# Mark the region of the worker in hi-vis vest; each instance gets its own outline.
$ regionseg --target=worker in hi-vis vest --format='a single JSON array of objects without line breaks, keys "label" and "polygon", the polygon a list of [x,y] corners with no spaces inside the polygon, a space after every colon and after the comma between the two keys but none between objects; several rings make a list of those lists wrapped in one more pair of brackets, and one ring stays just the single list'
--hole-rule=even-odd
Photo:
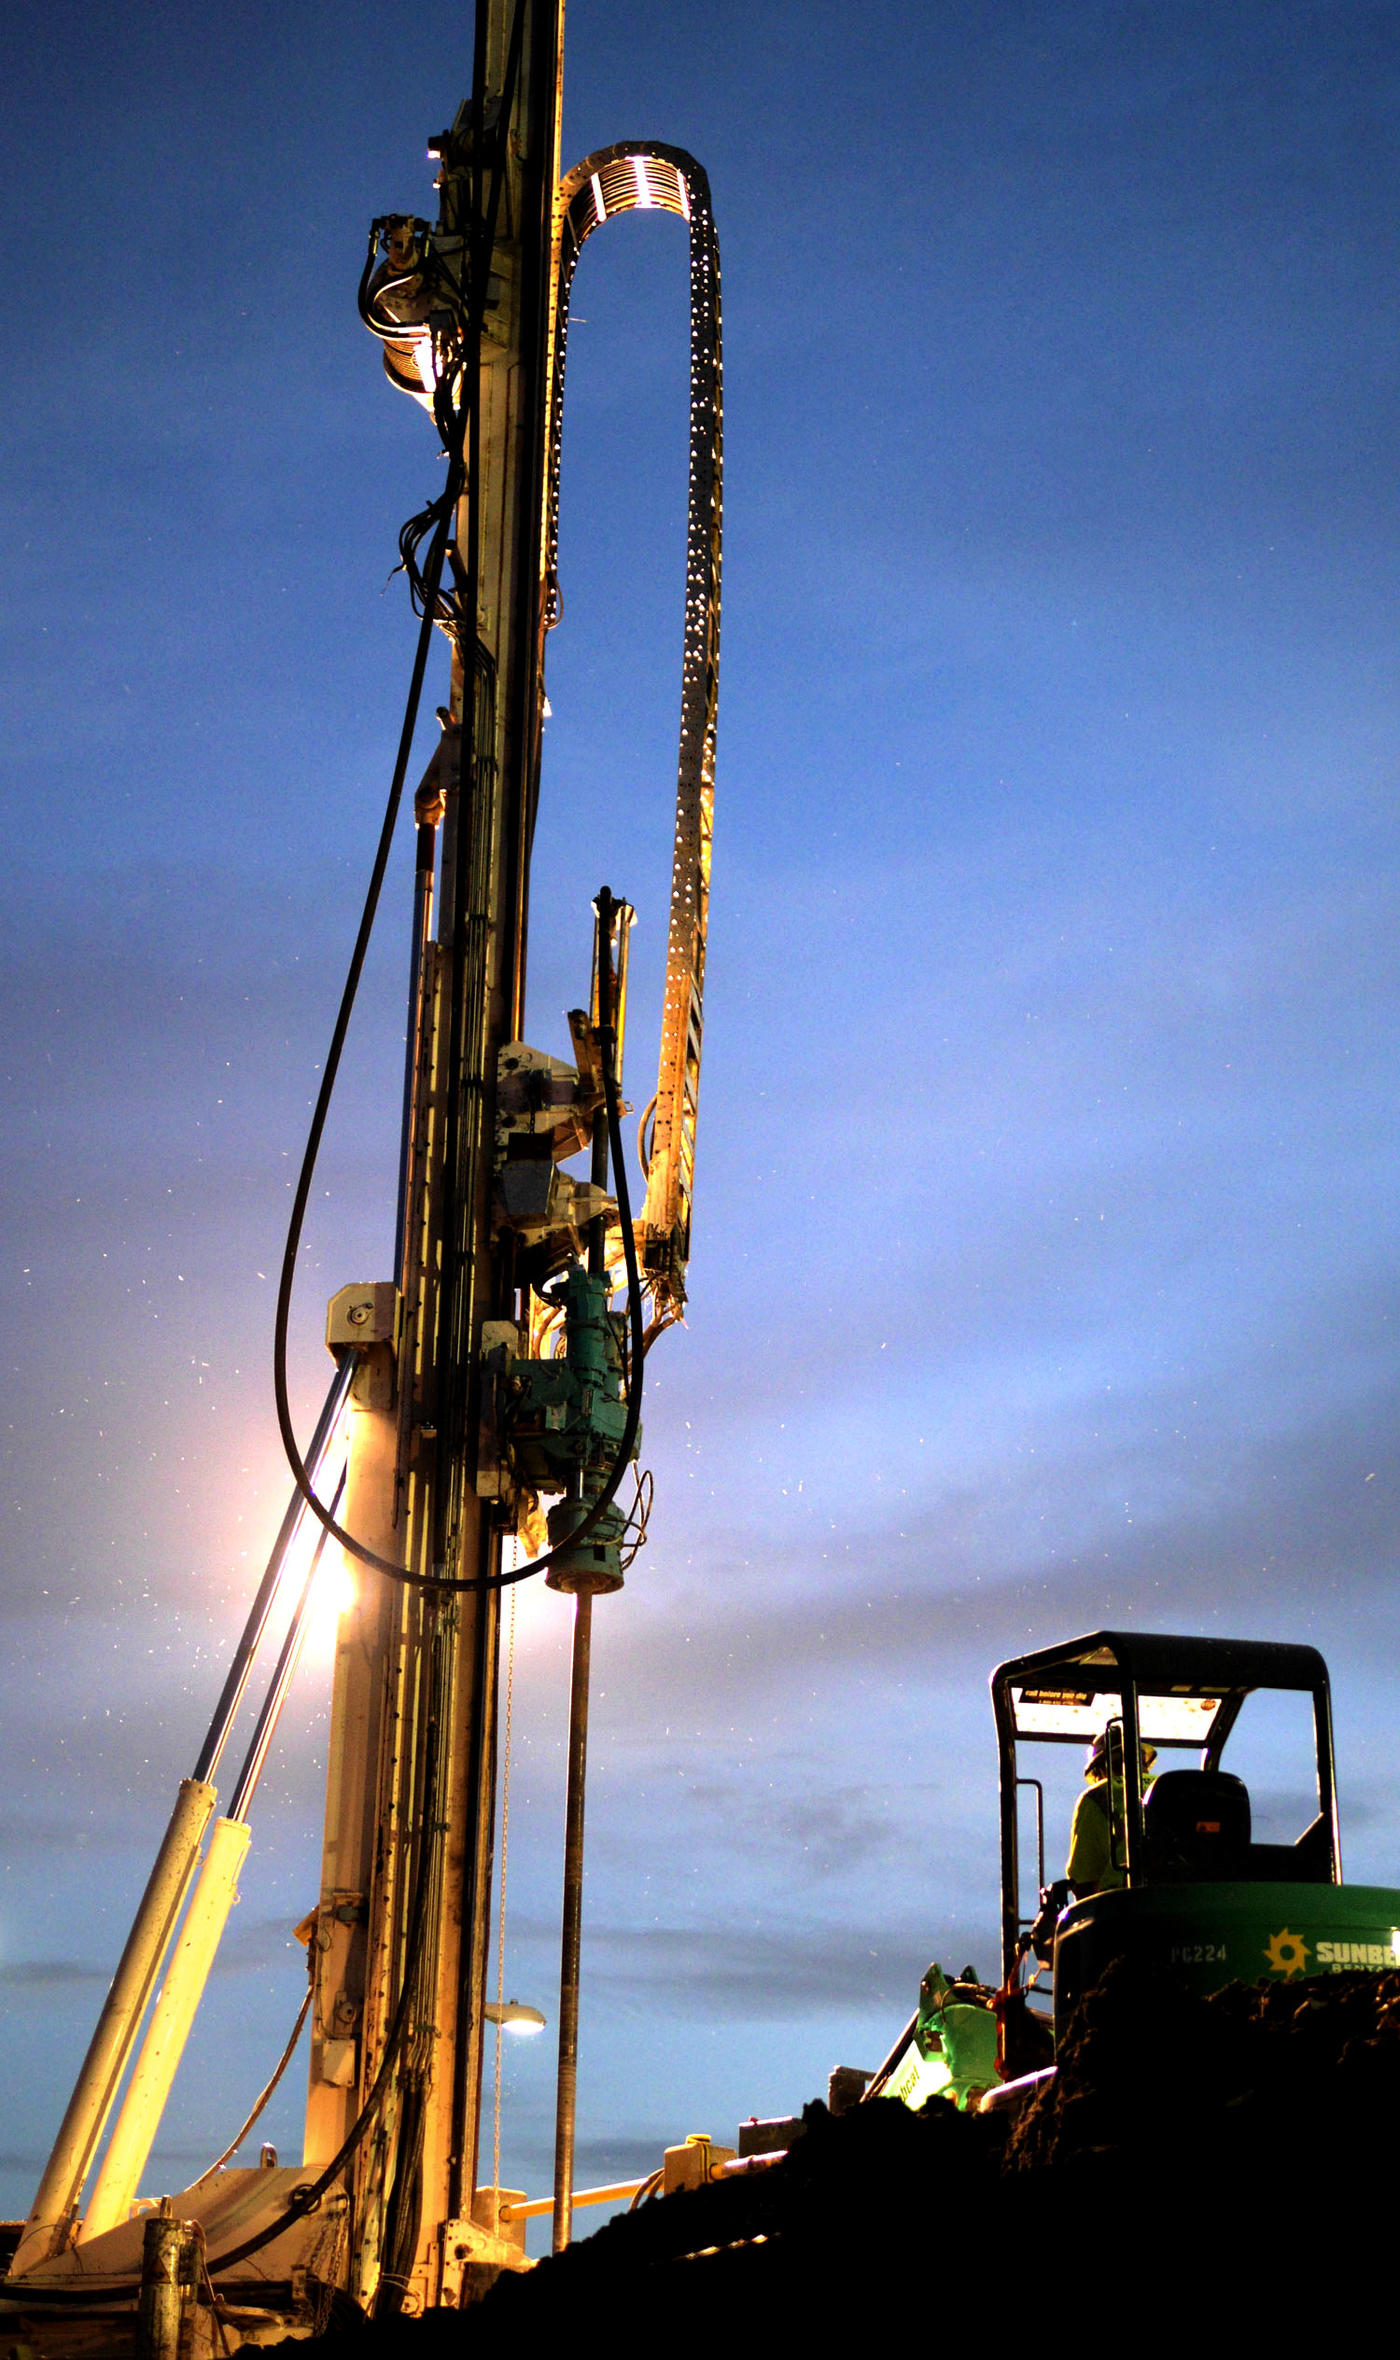
[{"label": "worker in hi-vis vest", "polygon": [[[1122,1859],[1114,1857],[1113,1828],[1123,1826],[1121,1769],[1115,1764],[1110,1778],[1108,1731],[1095,1738],[1085,1763],[1085,1786],[1075,1805],[1065,1875],[1077,1898],[1125,1885],[1126,1873]],[[1140,1747],[1143,1791],[1151,1782],[1157,1750],[1147,1742]]]}]

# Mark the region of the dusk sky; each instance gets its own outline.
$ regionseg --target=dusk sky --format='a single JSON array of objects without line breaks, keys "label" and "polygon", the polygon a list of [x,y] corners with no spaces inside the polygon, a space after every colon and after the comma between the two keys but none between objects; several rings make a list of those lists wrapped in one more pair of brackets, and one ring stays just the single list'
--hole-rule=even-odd
[{"label": "dusk sky", "polygon": [[[724,266],[726,538],[714,877],[690,1318],[650,1359],[644,1458],[657,1477],[650,1546],[596,1617],[578,2180],[652,2169],[664,2143],[800,2106],[838,2063],[875,2066],[902,2025],[930,1958],[995,1973],[995,1758],[985,1678],[1000,1658],[1107,1622],[1314,1642],[1334,1672],[1347,1876],[1400,1884],[1400,1598],[1396,1577],[1397,293],[1397,18],[1366,0],[939,0],[916,6],[569,0],[563,161],[639,136],[689,147],[710,172]],[[289,1488],[272,1414],[270,1327],[289,1194],[379,824],[414,637],[394,536],[441,481],[431,422],[388,388],[353,301],[371,215],[435,209],[424,145],[468,91],[469,6],[57,4],[8,16],[4,151],[11,246],[3,547],[5,1517],[0,1978],[8,2013],[0,2212],[25,2212],[178,1780],[189,1768]],[[529,1039],[564,1055],[601,882],[637,903],[627,1094],[651,1095],[673,810],[686,465],[686,246],[677,222],[633,216],[590,244],[575,285],[564,452],[562,582],[533,897]],[[328,1646],[306,1663],[258,1802],[242,1897],[147,2183],[177,2189],[224,2146],[277,2056],[304,1987],[293,1927],[317,1898]],[[569,1602],[530,1584],[519,1593],[506,1982],[552,2029],[510,2058],[503,2178],[543,2194],[550,2153]],[[324,1297],[390,1268],[408,911],[405,831],[329,1137],[295,1321],[304,1429],[325,1386]],[[261,2133],[296,2156],[305,2078],[298,2062]]]}]

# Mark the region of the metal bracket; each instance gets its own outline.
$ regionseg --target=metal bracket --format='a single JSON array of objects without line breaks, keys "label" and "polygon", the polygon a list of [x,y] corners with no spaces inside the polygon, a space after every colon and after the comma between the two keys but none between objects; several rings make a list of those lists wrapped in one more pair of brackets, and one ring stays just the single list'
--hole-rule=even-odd
[{"label": "metal bracket", "polygon": [[349,1347],[359,1350],[374,1344],[395,1341],[399,1292],[392,1281],[356,1283],[343,1287],[331,1298],[327,1308],[326,1327],[326,1346],[334,1352]]},{"label": "metal bracket", "polygon": [[326,1346],[338,1357],[350,1348],[356,1355],[356,1367],[352,1385],[352,1399],[360,1409],[388,1409],[394,1402],[396,1386],[396,1345],[401,1297],[392,1281],[355,1283],[340,1289],[327,1305]]},{"label": "metal bracket", "polygon": [[465,2308],[482,2298],[503,2271],[520,2271],[530,2268],[525,2252],[525,2221],[500,2222],[499,2207],[508,2200],[524,2201],[524,2191],[486,2189],[476,2191],[474,2218],[449,2219],[441,2224],[438,2242],[439,2308]]}]

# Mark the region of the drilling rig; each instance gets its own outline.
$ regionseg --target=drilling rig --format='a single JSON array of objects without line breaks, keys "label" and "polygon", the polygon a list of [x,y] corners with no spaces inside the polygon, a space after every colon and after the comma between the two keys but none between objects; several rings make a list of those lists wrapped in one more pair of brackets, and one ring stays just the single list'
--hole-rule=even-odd
[{"label": "drilling rig", "polygon": [[[570,2237],[592,1600],[619,1589],[639,1532],[623,1488],[635,1478],[645,1357],[685,1304],[703,1021],[719,639],[722,399],[718,249],[705,172],[680,149],[629,141],[561,173],[562,0],[478,0],[472,94],[436,139],[438,219],[389,214],[371,224],[358,301],[390,380],[430,415],[446,462],[443,489],[404,527],[399,546],[419,623],[401,739],[372,876],[294,1200],[275,1325],[275,1406],[296,1485],[202,1747],[185,1779],[0,2297],[35,2349],[162,2359],[323,2328],[329,2320],[464,2304],[524,2255],[478,2172],[499,1743],[498,1664],[503,1588],[536,1574],[575,1599],[563,1883],[553,2244]],[[659,1075],[639,1136],[646,1192],[635,1214],[628,1186],[620,1082],[631,908],[604,886],[595,899],[592,962],[564,1058],[523,1042],[532,841],[540,786],[546,636],[560,613],[557,566],[562,405],[570,288],[584,243],[605,221],[639,208],[677,215],[689,231],[691,306],[689,501],[676,820]],[[210,2172],[173,2198],[146,2198],[141,2179],[237,1888],[258,1780],[296,1667],[317,1560],[338,1548],[355,1577],[334,1660],[321,1892],[307,1920],[311,2053],[303,2162]],[[421,701],[441,637],[451,650],[437,745],[413,802],[416,843],[402,1139],[391,1274],[340,1288],[326,1319],[335,1376],[309,1443],[295,1432],[286,1377],[293,1276],[315,1163],[407,783]],[[219,1784],[236,1725],[254,1722],[223,1809]],[[285,1635],[254,1712],[261,1654],[277,1622]]]}]

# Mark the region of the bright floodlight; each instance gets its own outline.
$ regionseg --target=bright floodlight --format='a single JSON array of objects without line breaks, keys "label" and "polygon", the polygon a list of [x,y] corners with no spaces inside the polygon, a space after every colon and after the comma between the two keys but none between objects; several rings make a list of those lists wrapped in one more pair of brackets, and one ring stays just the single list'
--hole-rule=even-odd
[{"label": "bright floodlight", "polygon": [[542,2012],[530,2005],[511,2000],[503,2003],[487,2002],[484,2011],[485,2017],[490,2022],[498,2025],[505,2031],[518,2035],[533,2035],[544,2029],[547,2020]]}]

